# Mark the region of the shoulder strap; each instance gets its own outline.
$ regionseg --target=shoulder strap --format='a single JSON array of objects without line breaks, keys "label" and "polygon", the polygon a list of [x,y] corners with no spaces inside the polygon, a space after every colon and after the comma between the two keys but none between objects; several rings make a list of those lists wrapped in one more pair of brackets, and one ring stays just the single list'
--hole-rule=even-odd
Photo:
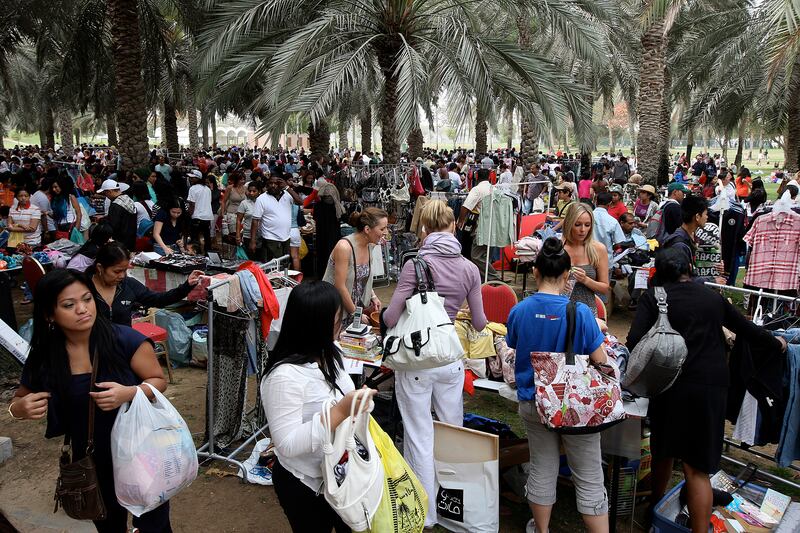
[{"label": "shoulder strap", "polygon": [[576,303],[573,301],[569,301],[566,308],[567,331],[566,333],[565,346],[566,364],[570,365],[574,365],[575,361],[574,343],[576,315]]},{"label": "shoulder strap", "polygon": [[655,286],[654,289],[656,299],[658,308],[660,314],[666,315],[668,310],[667,299],[667,295],[665,290],[663,286]]},{"label": "shoulder strap", "polygon": [[[94,444],[93,440],[94,432],[95,404],[90,395],[89,399],[87,433],[88,433],[87,440],[86,454],[89,455],[93,453],[94,449]],[[99,353],[95,347],[92,363],[92,368],[89,391],[92,392],[95,384],[99,365]],[[65,433],[62,451],[62,457],[67,454],[70,446],[70,433],[68,428]]]},{"label": "shoulder strap", "polygon": [[433,279],[429,268],[426,262],[420,257],[418,256],[411,259],[412,263],[414,267],[417,285],[416,288],[416,292],[421,295],[421,300],[423,304],[427,304],[427,292],[435,290]]}]

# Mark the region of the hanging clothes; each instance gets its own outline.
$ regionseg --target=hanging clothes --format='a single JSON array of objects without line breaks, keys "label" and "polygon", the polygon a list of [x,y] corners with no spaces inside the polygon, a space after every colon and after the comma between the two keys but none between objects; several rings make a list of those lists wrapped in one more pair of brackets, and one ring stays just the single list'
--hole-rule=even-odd
[{"label": "hanging clothes", "polygon": [[263,305],[260,314],[261,327],[263,339],[269,335],[270,327],[272,320],[279,317],[280,311],[279,305],[271,284],[262,269],[250,260],[240,265],[239,270],[247,270],[253,275],[257,282],[260,290]]},{"label": "hanging clothes", "polygon": [[790,211],[779,211],[758,217],[744,237],[744,241],[752,247],[750,258],[744,283],[753,287],[781,290],[797,290],[800,286],[800,215]]},{"label": "hanging clothes", "polygon": [[480,247],[485,245],[501,247],[514,243],[516,234],[515,227],[515,220],[512,199],[499,190],[494,190],[491,194],[481,200],[481,212],[478,222],[476,233],[476,242]]},{"label": "hanging clothes", "polygon": [[745,246],[743,238],[746,233],[745,220],[746,219],[744,211],[737,203],[731,204],[731,209],[725,210],[720,224],[721,240],[721,247],[722,259],[725,266],[725,271],[730,272],[732,267],[735,263],[735,258],[743,253]]},{"label": "hanging clothes", "polygon": [[787,467],[795,460],[800,459],[800,344],[796,344],[800,330],[787,330],[784,335],[789,343],[787,350],[788,365],[786,379],[789,389],[789,394],[780,437],[776,453],[776,462],[783,467]]},{"label": "hanging clothes", "polygon": [[217,311],[213,316],[213,352],[214,362],[212,372],[208,375],[209,385],[214,392],[213,427],[206,429],[208,440],[208,432],[213,431],[216,446],[223,449],[240,438],[247,390],[248,353],[246,339],[248,324],[252,322],[243,314],[232,315]]}]

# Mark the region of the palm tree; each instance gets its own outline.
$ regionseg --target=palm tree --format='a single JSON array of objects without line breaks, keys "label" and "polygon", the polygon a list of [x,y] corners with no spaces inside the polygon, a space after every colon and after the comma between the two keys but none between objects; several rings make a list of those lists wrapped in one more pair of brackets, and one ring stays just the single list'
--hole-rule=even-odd
[{"label": "palm tree", "polygon": [[[399,142],[419,124],[420,112],[433,98],[425,89],[431,85],[445,89],[454,108],[470,109],[476,100],[488,107],[494,93],[500,94],[533,120],[556,127],[570,119],[578,136],[591,136],[591,116],[582,97],[584,90],[543,56],[523,52],[518,46],[484,33],[480,17],[473,5],[451,0],[356,1],[332,0],[317,2],[306,0],[288,4],[277,0],[215,0],[207,25],[198,42],[203,58],[200,78],[205,81],[201,99],[215,94],[220,103],[241,98],[245,87],[251,89],[248,110],[262,119],[262,129],[279,131],[289,113],[304,112],[316,123],[330,114],[339,98],[368,75],[375,75],[380,85],[371,89],[380,93],[380,118],[382,149],[385,162],[398,162],[400,154]],[[573,15],[587,4],[572,0],[547,1],[528,0],[524,3],[561,19],[566,28],[582,24]]]}]

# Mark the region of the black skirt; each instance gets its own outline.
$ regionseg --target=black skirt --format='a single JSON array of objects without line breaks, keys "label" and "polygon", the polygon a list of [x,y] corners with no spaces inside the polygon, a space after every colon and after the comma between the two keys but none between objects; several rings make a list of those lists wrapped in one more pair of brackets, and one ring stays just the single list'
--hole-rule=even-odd
[{"label": "black skirt", "polygon": [[679,381],[666,392],[650,400],[648,414],[650,418],[651,436],[651,451],[654,459],[671,458],[679,459],[696,469],[710,474],[718,470],[722,452],[724,434],[727,387],[688,383],[683,383]]}]

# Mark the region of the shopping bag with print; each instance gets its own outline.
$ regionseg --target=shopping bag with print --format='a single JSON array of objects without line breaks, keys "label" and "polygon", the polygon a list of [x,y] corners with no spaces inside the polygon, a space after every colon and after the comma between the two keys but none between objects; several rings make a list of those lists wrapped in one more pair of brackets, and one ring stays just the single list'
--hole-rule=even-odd
[{"label": "shopping bag with print", "polygon": [[198,459],[191,433],[182,417],[167,399],[152,385],[148,384],[155,397],[155,402],[151,402],[139,386],[132,401],[121,406],[111,433],[111,452],[116,496],[119,504],[137,517],[161,505],[191,483],[197,477]]},{"label": "shopping bag with print", "polygon": [[436,497],[437,519],[438,524],[450,531],[460,533],[496,533],[499,529],[499,436],[452,425],[434,421],[434,460],[436,480],[438,487]]},{"label": "shopping bag with print", "polygon": [[331,427],[330,410],[333,402],[325,401],[321,413],[321,420],[324,431],[325,441],[322,447],[323,456],[322,475],[324,483],[324,496],[329,505],[353,531],[364,531],[369,529],[382,497],[382,487],[384,475],[382,463],[377,453],[374,441],[369,431],[370,413],[364,409],[372,400],[368,390],[364,389],[352,398],[349,416],[335,428]]},{"label": "shopping bag with print", "polygon": [[575,354],[573,347],[576,317],[576,305],[571,301],[567,306],[567,326],[565,352],[531,352],[530,357],[534,372],[535,400],[538,414],[543,425],[552,431],[565,434],[586,434],[597,433],[625,419],[625,413],[622,398],[619,369],[610,357],[604,366],[592,363],[588,355]]},{"label": "shopping bag with print", "polygon": [[427,513],[428,499],[423,487],[410,467],[397,449],[389,436],[382,429],[372,417],[369,424],[369,430],[381,459],[384,471],[383,496],[371,524],[370,533],[419,533],[423,530]]}]

